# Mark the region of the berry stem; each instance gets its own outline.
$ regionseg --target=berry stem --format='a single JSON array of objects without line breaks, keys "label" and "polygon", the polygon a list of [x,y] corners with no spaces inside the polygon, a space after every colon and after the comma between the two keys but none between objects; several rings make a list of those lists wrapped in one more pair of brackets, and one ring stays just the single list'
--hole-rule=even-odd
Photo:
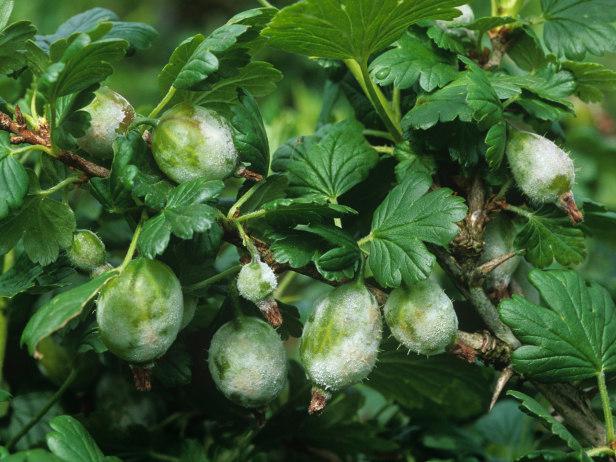
[{"label": "berry stem", "polygon": [[224,280],[237,274],[241,269],[243,265],[235,265],[215,275],[204,280],[186,287],[184,287],[184,293],[191,293],[208,287],[220,281]]},{"label": "berry stem", "polygon": [[173,86],[171,86],[164,97],[156,107],[152,110],[148,116],[148,118],[156,118],[159,114],[167,105],[173,98],[175,96],[177,89]]},{"label": "berry stem", "polygon": [[267,0],[257,0],[259,4],[260,4],[264,7],[269,8],[276,8]]},{"label": "berry stem", "polygon": [[143,211],[140,221],[137,226],[134,233],[132,238],[127,252],[123,261],[121,265],[118,269],[119,272],[121,272],[126,268],[133,258],[136,251],[137,247],[138,240],[142,230],[143,223],[147,217],[146,213]]},{"label": "berry stem", "polygon": [[606,431],[606,438],[608,445],[614,442],[615,438],[614,425],[614,421],[611,407],[610,402],[610,398],[607,389],[604,370],[597,374],[597,380],[601,401],[604,416]]},{"label": "berry stem", "polygon": [[6,445],[6,447],[9,451],[13,449],[20,439],[24,436],[44,417],[54,404],[58,401],[71,385],[77,377],[77,370],[74,367],[61,386],[47,402],[27,423]]}]

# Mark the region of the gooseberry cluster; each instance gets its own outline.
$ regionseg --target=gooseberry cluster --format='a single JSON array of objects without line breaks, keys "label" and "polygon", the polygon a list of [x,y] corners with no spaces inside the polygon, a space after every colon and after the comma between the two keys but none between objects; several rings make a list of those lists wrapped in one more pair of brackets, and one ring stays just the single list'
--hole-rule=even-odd
[{"label": "gooseberry cluster", "polygon": [[[197,308],[197,299],[183,295],[180,282],[171,269],[160,261],[140,257],[125,264],[104,286],[97,301],[97,318],[101,338],[110,351],[134,367],[139,386],[149,388],[146,370],[172,346],[179,331],[189,324]],[[284,345],[276,330],[283,322],[274,294],[278,284],[275,271],[251,248],[252,260],[241,267],[236,282],[237,294],[259,308],[269,323],[242,313],[218,329],[211,342],[207,361],[214,383],[229,400],[249,408],[261,408],[276,398],[286,384],[287,361]],[[381,307],[359,274],[357,280],[335,288],[317,304],[304,325],[300,347],[300,358],[307,376],[314,383],[309,412],[321,411],[332,393],[366,379],[376,364],[383,331]],[[161,171],[178,184],[197,179],[224,180],[238,171],[239,156],[233,140],[233,130],[224,117],[208,109],[183,102],[164,113],[156,123],[151,134],[152,155]],[[432,277],[392,291],[383,307],[384,320],[393,337],[410,352],[422,355],[435,355],[443,352],[456,341],[458,322],[452,301]],[[579,219],[571,191],[575,176],[573,164],[569,156],[550,140],[536,134],[512,129],[506,149],[507,159],[518,187],[536,204],[553,203],[566,210],[575,222]],[[80,147],[94,157],[107,159],[112,155],[114,139],[126,131],[135,117],[134,111],[125,98],[104,87],[87,109],[92,119],[90,129],[79,141]],[[84,230],[76,232],[67,257],[76,268],[97,274],[110,269],[104,244],[94,233]],[[481,263],[487,263],[514,250],[514,227],[505,217],[498,216],[487,225]],[[521,259],[516,255],[493,269],[486,278],[486,288],[499,292],[507,288]],[[460,27],[472,21],[472,13],[463,9],[464,14],[454,23],[438,23],[440,27],[459,33]]]}]

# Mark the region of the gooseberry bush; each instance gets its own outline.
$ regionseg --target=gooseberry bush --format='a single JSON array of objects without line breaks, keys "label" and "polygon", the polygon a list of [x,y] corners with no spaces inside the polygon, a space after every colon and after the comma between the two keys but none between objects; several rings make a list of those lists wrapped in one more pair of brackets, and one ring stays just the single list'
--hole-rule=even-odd
[{"label": "gooseberry bush", "polygon": [[[197,33],[178,44],[156,77],[162,94],[146,108],[136,108],[107,80],[122,63],[162,39],[150,25],[123,21],[106,8],[93,8],[67,20],[54,33],[43,35],[28,21],[11,21],[14,0],[0,0],[0,73],[14,82],[19,94],[0,96],[0,351],[0,461],[216,461],[249,460],[567,461],[614,460],[616,449],[610,382],[616,369],[616,309],[609,292],[578,270],[587,256],[588,237],[607,242],[616,225],[616,216],[575,179],[585,175],[568,148],[568,123],[616,87],[616,73],[595,58],[616,50],[614,0],[496,0],[466,4],[464,0],[301,0],[278,8],[264,0],[207,34]],[[263,98],[275,93],[284,74],[266,59],[275,50],[291,63],[310,57],[314,78],[322,79],[321,112],[314,130],[273,146],[261,111]]]}]

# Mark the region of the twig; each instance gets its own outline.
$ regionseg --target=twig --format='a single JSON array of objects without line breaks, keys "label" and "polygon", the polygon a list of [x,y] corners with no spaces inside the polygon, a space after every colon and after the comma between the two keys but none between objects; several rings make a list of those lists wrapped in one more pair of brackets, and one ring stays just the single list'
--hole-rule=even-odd
[{"label": "twig", "polygon": [[77,376],[77,371],[74,367],[61,386],[40,410],[28,422],[6,445],[6,447],[10,452],[22,437],[26,435],[30,430],[33,427],[44,417],[51,408],[62,396],[74,381]]},{"label": "twig", "polygon": [[242,166],[237,170],[236,175],[237,175],[246,179],[249,180],[257,182],[261,181],[264,179],[263,175],[248,169],[246,167]]},{"label": "twig", "polygon": [[[0,129],[13,133],[14,135],[10,141],[15,144],[26,143],[33,145],[39,145],[47,147],[51,147],[51,140],[48,126],[42,122],[37,130],[32,130],[28,128],[21,112],[17,105],[15,108],[15,120],[6,114],[0,112]],[[68,151],[62,151],[54,157],[70,167],[81,171],[89,177],[108,177],[110,173],[109,170]]]}]

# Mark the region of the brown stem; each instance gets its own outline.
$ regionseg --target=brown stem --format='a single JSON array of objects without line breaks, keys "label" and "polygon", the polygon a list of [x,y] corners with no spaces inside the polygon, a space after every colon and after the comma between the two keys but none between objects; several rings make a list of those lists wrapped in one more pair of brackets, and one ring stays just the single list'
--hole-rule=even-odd
[{"label": "brown stem", "polygon": [[263,180],[264,179],[263,175],[260,174],[251,170],[250,170],[243,166],[242,166],[237,170],[236,174],[239,176],[252,181],[258,182]]},{"label": "brown stem", "polygon": [[311,414],[319,413],[324,410],[330,397],[330,394],[323,390],[318,387],[313,387],[311,393],[311,400],[308,409],[308,413]]},{"label": "brown stem", "polygon": [[[6,114],[0,112],[0,129],[11,132],[16,136],[11,137],[11,142],[15,144],[26,143],[33,145],[39,145],[51,147],[51,138],[49,128],[46,123],[41,123],[36,131],[28,128],[25,120],[18,106],[15,107],[15,120]],[[107,168],[100,166],[77,155],[68,151],[62,151],[56,157],[56,159],[68,166],[84,173],[88,178],[93,177],[101,177],[105,178],[109,176],[110,172]]]},{"label": "brown stem", "polygon": [[492,45],[492,52],[488,61],[483,66],[484,69],[492,69],[500,66],[502,60],[506,53],[510,43],[508,36],[509,34],[509,30],[505,28],[501,28],[496,30],[490,34],[490,38]]},{"label": "brown stem", "polygon": [[505,368],[509,365],[512,351],[510,346],[487,331],[480,333],[470,333],[462,331],[458,331],[456,341],[450,350],[451,353],[470,363],[475,363],[476,359],[481,359],[485,363],[499,369]]},{"label": "brown stem", "polygon": [[90,178],[95,177],[107,178],[110,174],[110,171],[106,168],[94,163],[71,152],[67,151],[63,151],[55,158],[70,167],[78,170],[82,172]]}]

